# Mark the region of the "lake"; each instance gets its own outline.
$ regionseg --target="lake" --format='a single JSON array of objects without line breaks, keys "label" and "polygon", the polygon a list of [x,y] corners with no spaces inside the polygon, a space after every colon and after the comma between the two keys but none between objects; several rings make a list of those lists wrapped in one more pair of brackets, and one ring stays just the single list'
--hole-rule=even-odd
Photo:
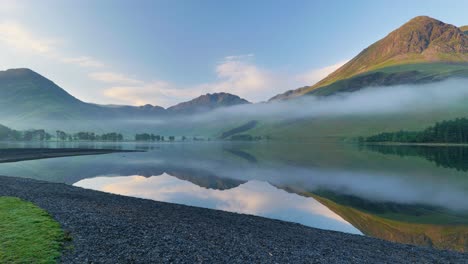
[{"label": "lake", "polygon": [[54,182],[59,182],[101,191],[168,202],[254,215],[294,222],[313,227],[376,237],[393,241],[468,252],[468,147],[359,145],[331,143],[209,142],[163,143],[84,143],[1,143],[0,147],[63,147],[108,148],[139,150],[144,152],[115,153],[102,155],[69,157],[27,161],[0,164],[0,175],[24,177]]}]

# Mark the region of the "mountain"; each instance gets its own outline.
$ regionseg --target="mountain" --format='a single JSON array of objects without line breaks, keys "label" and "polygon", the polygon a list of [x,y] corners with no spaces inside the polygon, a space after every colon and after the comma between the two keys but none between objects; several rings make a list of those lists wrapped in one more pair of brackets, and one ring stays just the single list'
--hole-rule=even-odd
[{"label": "mountain", "polygon": [[426,16],[419,16],[411,20],[364,50],[343,66],[316,84],[287,92],[274,97],[269,100],[286,99],[308,94],[321,95],[329,95],[338,92],[346,92],[353,91],[370,86],[384,86],[413,83],[424,83],[441,80],[451,77],[468,77],[468,36],[463,32],[468,29],[464,27],[460,28]]},{"label": "mountain", "polygon": [[5,71],[0,71],[0,103],[2,107],[0,109],[0,115],[2,118],[19,120],[69,120],[92,119],[124,117],[139,115],[151,114],[157,112],[158,108],[150,107],[116,106],[104,106],[83,102],[68,93],[53,82],[41,75],[29,69],[10,69]]},{"label": "mountain", "polygon": [[192,113],[196,112],[207,111],[222,107],[235,106],[233,105],[251,104],[247,100],[243,99],[238,96],[227,93],[221,93],[205,94],[187,102],[184,102],[168,108],[167,111],[171,113],[184,114]]},{"label": "mountain", "polygon": [[69,94],[54,83],[29,69],[12,69],[0,72],[0,105],[1,103],[0,114],[3,118],[8,117],[19,119],[27,119],[31,117],[49,119],[77,118],[80,116],[90,114],[98,109],[98,106],[84,103]]},{"label": "mountain", "polygon": [[464,26],[460,27],[460,31],[461,30],[466,34],[468,34],[468,25],[466,26]]},{"label": "mountain", "polygon": [[29,69],[10,69],[5,71],[0,71],[0,117],[7,120],[23,121],[28,120],[85,120],[118,119],[144,119],[171,114],[190,114],[195,112],[211,110],[215,108],[249,103],[249,102],[235,95],[224,93],[207,94],[187,102],[165,109],[163,107],[150,105],[138,106],[110,105],[101,105],[83,102],[68,93],[52,81],[37,73]]}]

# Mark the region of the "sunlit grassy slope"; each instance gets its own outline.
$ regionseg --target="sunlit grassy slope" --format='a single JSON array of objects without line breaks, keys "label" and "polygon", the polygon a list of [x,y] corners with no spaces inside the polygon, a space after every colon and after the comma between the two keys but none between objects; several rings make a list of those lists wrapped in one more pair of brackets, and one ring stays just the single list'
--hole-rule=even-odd
[{"label": "sunlit grassy slope", "polygon": [[468,26],[464,26],[460,27],[461,30],[466,34],[468,34]]},{"label": "sunlit grassy slope", "polygon": [[[371,70],[365,73],[359,74],[350,78],[339,80],[330,84],[311,90],[307,94],[322,96],[330,95],[339,92],[350,92],[370,86],[385,86],[405,84],[409,83],[414,84],[427,83],[439,81],[449,78],[468,78],[468,63],[424,63],[398,64],[397,61],[388,61],[383,65],[375,65],[376,70]],[[387,66],[393,64],[399,65]]]},{"label": "sunlit grassy slope", "polygon": [[[327,95],[341,89],[349,88],[348,91],[373,85],[392,85],[406,83],[415,83],[425,81],[430,81],[430,79],[443,77],[446,70],[444,64],[457,63],[468,63],[467,47],[468,43],[468,36],[464,33],[465,27],[460,28],[426,16],[420,16],[412,19],[397,29],[391,32],[385,37],[374,43],[362,51],[350,61],[317,83],[275,96],[271,100],[292,98],[312,93],[317,90],[321,90],[319,94]],[[397,66],[401,68],[396,71],[389,75],[386,68]],[[425,78],[427,67],[433,67],[429,80]],[[424,65],[438,63],[436,67]],[[414,65],[407,69],[402,69],[408,65]]]},{"label": "sunlit grassy slope", "polygon": [[58,223],[53,220],[46,212],[32,204],[13,197],[0,197],[0,263],[56,263],[57,259],[60,255],[64,235]]},{"label": "sunlit grassy slope", "polygon": [[467,62],[468,58],[466,54],[466,43],[467,39],[462,30],[454,26],[426,16],[420,16],[414,18],[389,34],[384,38],[376,42],[365,49],[348,63],[318,83],[301,92],[304,94],[321,87],[327,86],[335,82],[353,77],[360,74],[391,66],[412,64],[419,63],[444,62]]}]

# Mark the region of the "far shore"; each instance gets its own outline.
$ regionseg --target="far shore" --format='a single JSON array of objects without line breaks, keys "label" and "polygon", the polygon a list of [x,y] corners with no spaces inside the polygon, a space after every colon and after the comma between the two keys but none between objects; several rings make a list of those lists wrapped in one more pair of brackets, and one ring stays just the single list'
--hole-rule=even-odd
[{"label": "far shore", "polygon": [[468,147],[468,143],[421,143],[393,142],[364,142],[365,145],[381,145],[400,146],[419,146],[438,147]]},{"label": "far shore", "polygon": [[13,162],[50,158],[63,157],[77,156],[86,155],[94,155],[107,154],[119,152],[139,152],[134,150],[128,150],[106,149],[96,149],[74,148],[8,148],[6,149],[0,149],[0,163]]}]

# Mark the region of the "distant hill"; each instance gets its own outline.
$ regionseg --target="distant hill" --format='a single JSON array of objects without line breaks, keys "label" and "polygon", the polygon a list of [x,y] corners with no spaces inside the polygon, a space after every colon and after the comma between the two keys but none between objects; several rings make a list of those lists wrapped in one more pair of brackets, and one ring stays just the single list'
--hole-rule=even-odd
[{"label": "distant hill", "polygon": [[243,99],[238,96],[227,93],[216,93],[203,95],[196,98],[187,102],[184,102],[168,108],[167,111],[171,113],[184,114],[212,110],[216,108],[223,107],[246,104],[251,104],[247,100]]},{"label": "distant hill", "polygon": [[382,86],[413,83],[422,83],[442,80],[451,77],[468,77],[468,37],[465,33],[466,27],[459,28],[426,16],[420,16],[411,20],[385,37],[365,49],[350,61],[324,79],[313,85],[294,90],[275,96],[270,100],[287,99],[307,94],[328,95],[341,91],[352,91],[371,86]]},{"label": "distant hill", "polygon": [[138,106],[106,105],[101,105],[83,102],[74,97],[50,80],[39,74],[29,69],[10,69],[5,71],[0,71],[0,117],[11,120],[78,120],[121,119],[125,118],[140,119],[150,118],[169,114],[189,114],[197,112],[211,110],[216,108],[249,103],[249,102],[235,95],[224,93],[207,94],[187,102],[165,109],[163,107],[150,105]]}]

